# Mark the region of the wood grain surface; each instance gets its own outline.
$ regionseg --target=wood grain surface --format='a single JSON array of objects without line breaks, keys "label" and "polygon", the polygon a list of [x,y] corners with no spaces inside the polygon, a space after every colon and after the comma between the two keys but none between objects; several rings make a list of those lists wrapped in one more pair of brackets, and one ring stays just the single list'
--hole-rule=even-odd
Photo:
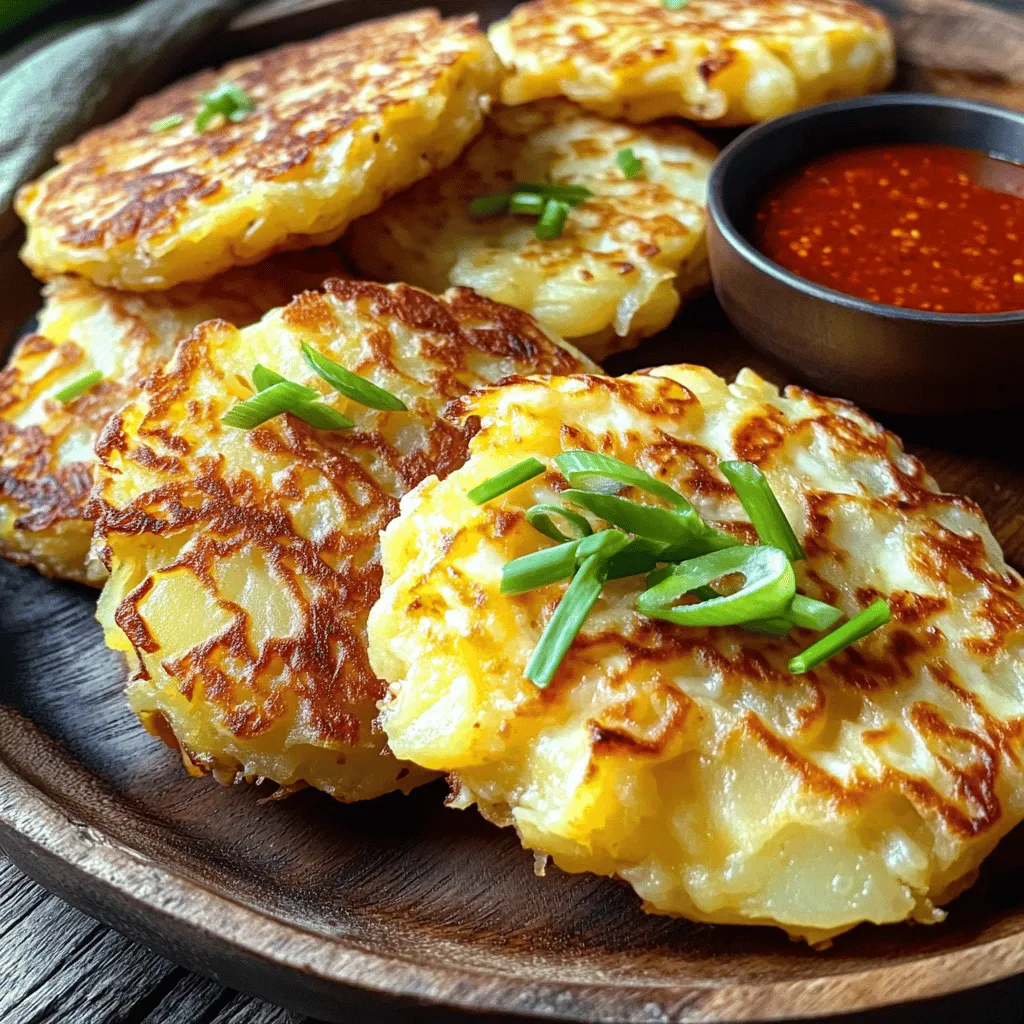
[{"label": "wood grain surface", "polygon": [[[90,591],[41,579],[30,571],[0,564],[0,846],[20,868],[122,933],[160,950],[164,961],[77,917],[58,914],[48,897],[0,878],[4,946],[12,950],[67,943],[79,980],[35,970],[0,985],[0,1021],[80,1020],[270,1022],[301,1019],[214,989],[168,965],[170,960],[306,1013],[351,1023],[394,1015],[408,1024],[462,1019],[451,1007],[569,1020],[640,1021],[764,1020],[857,1010],[955,991],[1024,971],[1024,877],[1019,870],[1024,832],[1018,830],[994,853],[975,888],[952,906],[949,922],[939,927],[860,928],[820,955],[766,929],[712,927],[642,914],[631,890],[607,879],[552,873],[540,880],[512,834],[489,827],[473,813],[444,809],[440,785],[347,808],[311,791],[267,805],[263,789],[186,779],[175,756],[142,731],[121,700],[124,666],[102,643]],[[1017,413],[954,420],[886,420],[926,462],[945,488],[970,494],[982,504],[1012,563],[1024,567],[1024,461],[1017,440]],[[903,72],[919,88],[938,88],[928,75],[990,89],[1009,104],[1024,81],[1011,53],[996,46],[1019,29],[1018,19],[952,0],[904,0],[896,23],[915,62]],[[727,375],[746,364],[779,381],[780,373],[742,343],[710,298],[690,309],[679,327],[608,365],[612,372],[671,361],[700,361]],[[320,29],[358,9],[363,0],[321,3],[318,15],[309,0],[280,0],[274,20],[251,15],[236,22],[227,46],[249,45],[264,31],[308,33],[312,9]],[[959,997],[944,1005],[961,1021],[994,992],[996,1019],[1019,1019],[1019,986],[1005,983],[978,997]],[[986,49],[986,64],[962,56],[967,44]],[[915,1009],[916,1019],[941,1020],[941,1006]],[[117,993],[146,991],[126,1009]],[[962,32],[949,29],[952,7],[959,9]],[[973,24],[978,18],[996,18],[991,32]],[[937,53],[925,49],[946,36],[949,44]],[[928,26],[930,4],[944,27]]]}]

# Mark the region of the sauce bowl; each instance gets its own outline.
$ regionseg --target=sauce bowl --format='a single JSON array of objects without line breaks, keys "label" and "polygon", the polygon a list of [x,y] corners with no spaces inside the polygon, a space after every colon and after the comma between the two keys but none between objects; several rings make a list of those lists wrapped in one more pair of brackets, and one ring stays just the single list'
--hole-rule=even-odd
[{"label": "sauce bowl", "polygon": [[780,178],[818,156],[855,146],[892,143],[924,143],[963,147],[1024,165],[1024,116],[1009,109],[962,100],[918,94],[885,94],[822,105],[779,118],[745,131],[722,152],[711,174],[708,190],[710,262],[715,291],[731,322],[754,346],[770,354],[817,389],[881,411],[934,415],[1005,407],[1022,403],[1021,382],[1024,378],[1024,310],[984,314],[937,313],[874,303],[810,282],[782,268],[759,251],[750,240],[750,229],[760,200]]}]

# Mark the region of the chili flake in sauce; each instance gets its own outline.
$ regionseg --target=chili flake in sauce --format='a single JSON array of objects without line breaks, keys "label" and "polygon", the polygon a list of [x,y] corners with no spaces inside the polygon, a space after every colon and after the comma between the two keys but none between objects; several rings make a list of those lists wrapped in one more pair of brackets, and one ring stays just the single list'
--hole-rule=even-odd
[{"label": "chili flake in sauce", "polygon": [[798,276],[856,297],[890,305],[948,313],[994,313],[1024,309],[1024,167],[963,148],[917,144],[858,147],[817,158],[773,190],[763,200],[754,219],[754,242],[766,256]]}]

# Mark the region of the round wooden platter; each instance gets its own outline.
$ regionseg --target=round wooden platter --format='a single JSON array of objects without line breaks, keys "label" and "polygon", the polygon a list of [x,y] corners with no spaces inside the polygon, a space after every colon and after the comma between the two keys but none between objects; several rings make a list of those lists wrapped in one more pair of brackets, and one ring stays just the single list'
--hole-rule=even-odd
[{"label": "round wooden platter", "polygon": [[[987,862],[978,883],[950,907],[949,920],[937,927],[860,927],[821,953],[791,942],[774,929],[705,926],[643,914],[631,889],[612,881],[551,870],[541,879],[513,835],[443,805],[444,785],[347,807],[311,791],[267,803],[268,789],[188,779],[175,755],[144,732],[121,700],[125,665],[105,647],[94,614],[95,594],[0,562],[0,847],[24,871],[99,919],[193,969],[295,1009],[342,1022],[358,1007],[378,1018],[395,1011],[403,1021],[452,1021],[455,1009],[562,1020],[653,1022],[769,1020],[842,1013],[934,996],[1024,972],[1024,878],[1019,869],[1023,832],[1012,833]],[[886,420],[926,462],[945,489],[969,494],[981,503],[1012,564],[1024,568],[1024,472],[1016,413],[943,420]],[[744,346],[709,297],[686,309],[673,331],[614,361],[611,372],[668,362],[702,362],[729,376],[745,364],[782,383],[780,371]]]}]

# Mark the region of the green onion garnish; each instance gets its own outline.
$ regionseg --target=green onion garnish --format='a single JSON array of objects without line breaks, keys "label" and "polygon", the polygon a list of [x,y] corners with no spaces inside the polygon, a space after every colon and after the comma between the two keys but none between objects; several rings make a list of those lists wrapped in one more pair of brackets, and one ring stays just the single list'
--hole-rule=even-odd
[{"label": "green onion garnish", "polygon": [[789,634],[795,625],[790,619],[783,617],[753,620],[743,623],[743,628],[754,633],[776,637],[783,637]]},{"label": "green onion garnish", "polygon": [[503,192],[476,197],[471,200],[469,206],[469,212],[472,217],[486,217],[505,212],[508,208],[513,193]]},{"label": "green onion garnish", "polygon": [[830,629],[843,615],[842,610],[831,605],[797,593],[785,615],[792,624],[806,628],[818,630]]},{"label": "green onion garnish", "polygon": [[354,426],[354,421],[322,402],[318,401],[308,401],[291,407],[287,411],[316,429],[325,430],[339,430],[348,429]]},{"label": "green onion garnish", "polygon": [[572,577],[577,567],[577,552],[578,542],[573,541],[540,550],[512,560],[503,566],[500,593],[508,595],[515,595],[552,584]]},{"label": "green onion garnish", "polygon": [[605,560],[599,555],[592,555],[575,575],[544,630],[525,672],[525,677],[539,687],[546,687],[550,682],[600,594],[604,583]]},{"label": "green onion garnish", "polygon": [[[281,379],[261,388],[255,396],[234,406],[220,419],[224,425],[244,429],[252,429],[282,413],[289,412],[318,429],[329,430],[347,429],[353,426],[353,421],[320,402],[312,401],[309,396],[318,394],[312,389],[287,380]],[[267,375],[280,376],[258,364],[258,369],[254,370],[253,377],[266,384]]]},{"label": "green onion garnish", "polygon": [[616,155],[616,161],[624,176],[629,179],[635,178],[641,175],[645,169],[642,160],[636,156],[631,147],[627,147],[618,151]]},{"label": "green onion garnish", "polygon": [[318,392],[309,387],[292,382],[288,382],[286,378],[262,364],[257,363],[252,371],[251,378],[254,385],[258,391],[263,391],[275,384],[284,383],[290,383],[294,388],[303,390],[306,400],[313,401],[320,397]]},{"label": "green onion garnish", "polygon": [[539,194],[530,192],[517,192],[510,197],[508,204],[508,213],[513,214],[522,214],[540,216],[544,210],[547,200]]},{"label": "green onion garnish", "polygon": [[101,370],[95,370],[84,375],[56,392],[53,397],[61,403],[68,403],[88,391],[104,378]]},{"label": "green onion garnish", "polygon": [[562,500],[594,514],[613,526],[632,534],[673,547],[687,546],[696,542],[697,537],[690,521],[679,515],[677,511],[635,501],[615,495],[605,494],[598,492],[569,489],[562,492],[560,496]]},{"label": "green onion garnish", "polygon": [[641,537],[634,537],[622,550],[611,557],[608,566],[608,580],[615,579],[652,572],[658,564],[666,560],[666,554],[670,549],[669,545]]},{"label": "green onion garnish", "polygon": [[243,121],[255,108],[255,102],[240,86],[230,82],[222,82],[212,91],[201,96],[200,100],[203,105],[195,118],[195,129],[201,133],[218,114],[233,122]]},{"label": "green onion garnish", "polygon": [[514,188],[515,193],[535,193],[548,200],[555,200],[570,206],[579,205],[593,196],[593,192],[584,186],[578,185],[563,185],[547,183],[536,183],[522,182],[516,184]]},{"label": "green onion garnish", "polygon": [[679,10],[687,6],[690,0],[662,0],[663,7],[668,10]]},{"label": "green onion garnish", "polygon": [[606,559],[613,556],[629,546],[630,540],[624,533],[616,530],[605,530],[580,539],[577,545],[577,551],[576,555],[578,563],[582,564],[585,560],[593,555],[600,555]]},{"label": "green onion garnish", "polygon": [[891,613],[887,602],[879,598],[855,617],[826,636],[820,639],[789,661],[789,671],[793,674],[804,674],[890,621]]},{"label": "green onion garnish", "polygon": [[655,587],[673,574],[675,566],[671,565],[665,565],[650,572],[647,577],[646,582],[646,589],[651,589]]},{"label": "green onion garnish", "polygon": [[477,485],[468,492],[467,496],[474,504],[481,505],[532,479],[545,471],[545,465],[535,458],[529,457]]},{"label": "green onion garnish", "polygon": [[103,378],[103,370],[94,370],[89,373],[56,392],[53,396],[58,401],[71,401],[99,383]]},{"label": "green onion garnish", "polygon": [[185,121],[182,114],[174,113],[151,123],[148,130],[152,133],[159,133],[181,125]]},{"label": "green onion garnish", "polygon": [[[587,557],[573,578],[542,634],[525,672],[525,677],[540,688],[547,687],[600,595],[606,578],[608,553],[599,551]],[[613,535],[614,530],[604,532]]]},{"label": "green onion garnish", "polygon": [[301,349],[302,354],[307,363],[319,376],[330,384],[341,394],[369,408],[391,411],[404,411],[408,408],[399,398],[388,391],[375,385],[319,353],[308,344],[303,342]]},{"label": "green onion garnish", "polygon": [[103,370],[94,370],[89,373],[56,392],[53,396],[58,401],[68,402],[73,400],[93,387],[103,379]]},{"label": "green onion garnish", "polygon": [[766,478],[759,468],[751,462],[722,462],[719,467],[726,479],[732,484],[743,507],[757,531],[760,543],[783,550],[791,561],[796,561],[807,557],[783,512]]},{"label": "green onion garnish", "polygon": [[707,526],[691,506],[667,509],[600,492],[569,489],[561,493],[562,500],[592,513],[610,524],[635,535],[664,545],[664,561],[675,561],[724,548],[738,546],[739,542],[730,536]]},{"label": "green onion garnish", "polygon": [[[533,506],[526,511],[526,519],[533,527],[545,536],[557,542],[571,541],[592,534],[593,530],[586,518],[580,514],[574,511],[555,504],[538,504]],[[556,515],[565,520],[576,532],[576,537],[569,536],[562,532],[551,519],[551,515]]]},{"label": "green onion garnish", "polygon": [[[728,548],[688,560],[676,566],[671,575],[639,596],[636,608],[645,615],[682,625],[701,626],[737,625],[756,620],[775,618],[786,610],[795,594],[796,582],[790,561],[780,549],[763,546],[742,546]],[[743,587],[733,594],[709,598],[694,604],[676,605],[678,599],[712,583],[716,580],[739,572],[746,578]]]},{"label": "green onion garnish", "polygon": [[[680,552],[665,560],[696,555],[740,544],[735,538],[706,524],[686,498],[670,486],[638,468],[604,454],[578,449],[564,452],[555,457],[556,465],[574,488],[608,492],[607,483],[613,484],[616,491],[621,485],[636,487],[671,504],[678,519],[685,522],[689,541]],[[641,534],[668,543],[675,532],[664,536]]]},{"label": "green onion garnish", "polygon": [[546,203],[542,214],[535,227],[534,233],[539,240],[553,240],[561,237],[570,209],[569,205],[561,201],[549,198]]},{"label": "green onion garnish", "polygon": [[225,413],[221,420],[224,425],[244,429],[252,429],[266,421],[304,404],[309,404],[308,388],[290,381],[283,380],[260,391],[251,398],[239,403]]},{"label": "green onion garnish", "polygon": [[534,215],[540,217],[536,230],[537,238],[550,239],[560,237],[570,208],[580,204],[594,195],[589,189],[580,185],[562,185],[547,183],[520,182],[515,184],[512,191],[489,194],[473,198],[469,204],[469,212],[472,217],[480,218],[505,213]]},{"label": "green onion garnish", "polygon": [[586,490],[593,489],[590,485],[596,480],[609,480],[619,485],[636,487],[664,500],[678,508],[692,508],[690,502],[672,487],[638,468],[605,454],[579,449],[574,449],[559,454],[554,460],[558,468],[573,487]]}]

